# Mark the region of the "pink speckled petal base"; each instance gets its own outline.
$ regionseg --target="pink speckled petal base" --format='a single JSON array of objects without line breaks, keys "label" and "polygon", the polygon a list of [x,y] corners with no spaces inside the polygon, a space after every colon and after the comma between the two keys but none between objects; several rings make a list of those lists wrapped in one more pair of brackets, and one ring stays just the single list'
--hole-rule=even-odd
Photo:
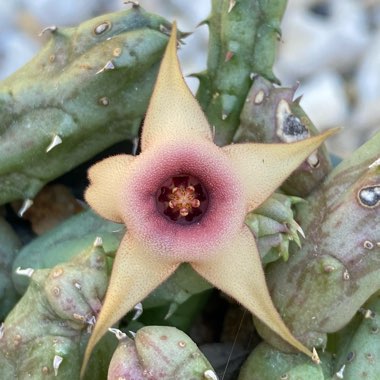
[{"label": "pink speckled petal base", "polygon": [[198,138],[204,138],[212,141],[212,133],[206,118],[203,113],[198,103],[187,86],[183,78],[176,53],[177,39],[176,25],[174,22],[171,36],[162,62],[153,93],[145,119],[142,136],[142,151],[156,143],[164,141],[173,141],[178,137],[192,141]]},{"label": "pink speckled petal base", "polygon": [[223,147],[223,151],[230,157],[244,184],[249,196],[248,209],[252,210],[256,208],[268,198],[297,167],[314,151],[322,144],[325,139],[336,133],[340,129],[331,129],[322,134],[308,139],[293,143],[271,144],[259,144],[251,143],[230,145]]},{"label": "pink speckled petal base", "polygon": [[[178,143],[173,141],[158,145],[141,153],[130,168],[122,200],[124,221],[132,235],[158,256],[170,258],[174,260],[187,262],[204,257],[215,252],[214,248],[234,238],[243,225],[246,213],[246,194],[228,158],[214,143],[204,140]],[[156,193],[167,179],[180,174],[185,174],[197,177],[208,193],[208,207],[201,220],[189,225],[183,225],[168,220],[157,209]]]},{"label": "pink speckled petal base", "polygon": [[120,319],[138,303],[172,274],[180,263],[171,262],[158,258],[141,248],[139,244],[127,233],[120,246],[117,252],[113,267],[109,285],[102,308],[91,336],[86,350],[82,367],[82,376],[94,347],[107,330]]},{"label": "pink speckled petal base", "polygon": [[245,226],[238,237],[215,256],[208,260],[192,263],[192,267],[202,276],[212,284],[234,298],[244,306],[287,342],[302,352],[311,357],[312,353],[301,343],[294,337],[285,325],[273,304],[267,287],[263,270],[259,254],[257,250],[254,238],[250,230]]},{"label": "pink speckled petal base", "polygon": [[128,155],[117,155],[105,159],[92,166],[89,170],[88,175],[90,182],[90,184],[85,193],[85,199],[94,210],[103,217],[116,222],[121,223],[122,219],[120,215],[120,195],[122,191],[124,181],[129,165],[131,164],[135,157]]}]

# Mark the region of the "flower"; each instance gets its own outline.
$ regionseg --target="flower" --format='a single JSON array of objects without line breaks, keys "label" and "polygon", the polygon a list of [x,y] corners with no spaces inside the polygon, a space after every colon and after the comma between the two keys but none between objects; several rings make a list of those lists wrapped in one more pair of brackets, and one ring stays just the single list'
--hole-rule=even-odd
[{"label": "flower", "polygon": [[127,231],[116,254],[109,286],[104,302],[85,354],[84,367],[94,346],[107,330],[176,270],[181,263],[187,262],[202,276],[215,286],[237,300],[292,346],[310,356],[311,352],[294,337],[285,325],[271,301],[254,237],[244,222],[246,214],[264,202],[278,187],[334,130],[303,141],[286,144],[235,144],[220,148],[213,143],[211,130],[201,109],[183,80],[176,53],[176,27],[174,23],[172,33],[163,59],[144,123],[141,139],[142,151],[138,156],[119,155],[108,158],[94,165],[89,171],[90,184],[85,195],[86,200],[97,213],[110,220],[126,224]]}]

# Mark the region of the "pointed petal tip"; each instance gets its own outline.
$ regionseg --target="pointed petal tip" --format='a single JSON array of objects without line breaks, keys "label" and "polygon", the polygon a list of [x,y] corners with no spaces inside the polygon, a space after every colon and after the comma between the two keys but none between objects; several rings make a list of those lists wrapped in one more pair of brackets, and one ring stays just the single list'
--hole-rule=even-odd
[{"label": "pointed petal tip", "polygon": [[324,131],[321,133],[317,135],[312,136],[307,139],[298,141],[300,142],[305,141],[306,145],[308,140],[309,142],[310,140],[310,148],[313,144],[315,150],[319,148],[321,144],[322,144],[330,137],[335,135],[343,130],[343,128],[341,127],[336,127]]},{"label": "pointed petal tip", "polygon": [[[83,359],[80,379],[83,379],[92,352],[97,344],[110,327],[119,320],[138,303],[170,276],[180,264],[169,261],[164,261],[152,255],[139,245],[128,233],[123,240],[117,252],[113,266],[110,281],[102,307],[93,331],[88,342]],[[128,290],[128,297],[124,296]]]},{"label": "pointed petal tip", "polygon": [[168,44],[166,49],[167,51],[172,50],[171,53],[173,53],[173,49],[175,54],[176,54],[177,46],[177,22],[173,20],[171,32]]},{"label": "pointed petal tip", "polygon": [[[250,212],[257,207],[269,197],[286,179],[295,170],[311,155],[315,152],[326,139],[340,131],[342,128],[334,128],[328,130],[323,133],[302,140],[285,143],[270,144],[248,143],[244,143],[229,145],[222,148],[232,162],[238,173],[244,187],[247,191],[248,205],[247,207]],[[260,177],[260,181],[256,180]]]},{"label": "pointed petal tip", "polygon": [[[142,133],[141,144],[143,153],[147,147],[175,139],[181,140],[178,144],[182,144],[185,140],[197,138],[206,139],[211,141],[212,137],[208,122],[200,106],[188,87],[183,77],[177,54],[177,40],[181,35],[177,29],[177,24],[174,20],[170,36],[161,64],[153,92],[146,115]],[[172,112],[175,108],[176,112]]]},{"label": "pointed petal tip", "polygon": [[325,138],[327,138],[336,134],[343,131],[344,128],[342,127],[337,127],[329,129],[322,133],[320,134],[327,137]]},{"label": "pointed petal tip", "polygon": [[[240,303],[278,335],[285,341],[314,360],[317,357],[305,345],[296,338],[285,324],[273,303],[266,282],[259,253],[257,249],[254,237],[251,231],[245,226],[237,237],[217,253],[219,254],[210,259],[190,264],[199,274],[216,287],[232,297]],[[239,281],[235,281],[238,277]]]}]

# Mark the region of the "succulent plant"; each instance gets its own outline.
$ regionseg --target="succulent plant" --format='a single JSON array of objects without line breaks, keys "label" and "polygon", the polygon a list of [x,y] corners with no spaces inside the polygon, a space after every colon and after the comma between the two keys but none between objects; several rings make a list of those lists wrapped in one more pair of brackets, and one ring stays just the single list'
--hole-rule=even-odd
[{"label": "succulent plant", "polygon": [[[80,369],[80,359],[88,339],[87,329],[91,330],[101,306],[101,301],[104,296],[108,282],[106,255],[100,244],[101,240],[97,239],[93,245],[67,263],[58,265],[50,269],[43,269],[34,271],[30,268],[19,273],[30,276],[30,285],[27,291],[2,324],[0,334],[0,372],[3,378],[34,379],[61,379],[78,378]],[[101,379],[106,369],[107,361],[113,344],[105,343],[98,353],[94,355],[95,359],[89,372]]]},{"label": "succulent plant", "polygon": [[58,264],[68,261],[85,249],[99,236],[102,240],[104,249],[106,253],[112,255],[116,250],[119,244],[121,237],[124,232],[124,228],[119,224],[106,221],[94,214],[91,210],[87,210],[70,218],[55,228],[42,235],[23,247],[16,258],[13,263],[13,281],[19,293],[23,294],[26,290],[31,280],[26,276],[20,276],[16,274],[17,267],[38,269],[51,268]]},{"label": "succulent plant", "polygon": [[[92,210],[87,210],[70,218],[57,227],[38,237],[21,249],[17,257],[13,262],[13,282],[17,290],[21,295],[25,292],[31,281],[30,277],[19,275],[19,268],[31,268],[35,270],[49,268],[69,261],[86,249],[98,237],[102,239],[102,246],[106,253],[111,267],[115,253],[125,232],[124,226],[104,219],[95,214]],[[172,277],[165,282],[144,300],[143,307],[145,311],[161,307],[165,310],[164,319],[169,319],[176,311],[178,307],[195,295],[211,288],[209,284],[198,275],[187,265],[182,265]],[[193,318],[190,312],[186,317],[189,324]],[[7,276],[11,273],[7,267]]]},{"label": "succulent plant", "polygon": [[281,379],[285,380],[298,379],[333,380],[378,379],[380,375],[380,369],[378,359],[380,352],[378,337],[380,325],[379,308],[379,291],[364,304],[355,317],[345,328],[330,336],[328,351],[321,353],[321,365],[317,366],[309,361],[302,355],[281,352],[264,342],[259,344],[250,355],[242,367],[238,380],[264,380]]},{"label": "succulent plant", "polygon": [[301,198],[289,196],[275,192],[271,197],[255,210],[247,215],[245,222],[253,232],[256,238],[260,254],[264,265],[270,262],[275,261],[281,256],[286,262],[289,256],[289,242],[294,241],[300,248],[301,244],[299,234],[304,237],[302,229],[294,219],[294,213],[292,207],[303,201]]},{"label": "succulent plant", "polygon": [[183,332],[173,327],[163,326],[150,326],[139,329],[136,333],[133,340],[119,330],[114,331],[119,340],[119,344],[113,356],[109,367],[108,380],[130,379],[139,380],[143,380],[147,378],[154,380],[184,379],[191,380],[217,380],[217,377],[212,367],[195,343]]},{"label": "succulent plant", "polygon": [[380,293],[376,292],[359,311],[360,315],[352,322],[340,332],[337,334],[341,336],[340,344],[336,348],[337,359],[336,360],[334,373],[337,378],[348,380],[361,379],[376,379],[380,378],[380,366],[378,360],[380,356],[379,334],[380,332]]},{"label": "succulent plant", "polygon": [[239,124],[239,117],[242,109],[254,75],[259,74],[273,82],[280,83],[272,71],[278,38],[280,34],[280,22],[286,6],[286,0],[271,0],[265,1],[257,0],[212,0],[212,12],[209,18],[202,23],[209,25],[210,38],[207,71],[195,75],[200,82],[197,98],[208,118],[210,124],[215,127],[215,140],[218,145],[229,144]]},{"label": "succulent plant", "polygon": [[[218,376],[192,339],[173,325],[187,330],[206,303],[213,283],[259,317],[254,325],[265,342],[256,344],[240,372],[239,380],[257,379],[374,380],[380,377],[378,359],[380,264],[380,132],[333,170],[327,150],[321,143],[331,132],[320,135],[294,95],[297,86],[284,89],[272,71],[281,19],[286,5],[286,0],[213,0],[211,16],[205,21],[210,31],[207,71],[196,75],[201,83],[195,101],[183,81],[176,55],[177,40],[185,35],[160,16],[147,13],[134,1],[130,10],[101,16],[71,28],[48,27],[44,32],[51,34],[49,42],[31,62],[0,83],[0,205],[16,199],[25,201],[18,214],[24,214],[39,190],[48,182],[82,163],[116,142],[136,137],[143,117],[140,155],[121,154],[103,159],[91,168],[85,198],[100,216],[87,209],[21,247],[12,227],[0,219],[0,314],[5,320],[0,329],[0,377],[26,379],[78,379],[82,370],[83,378],[117,380],[130,378],[216,380]],[[119,338],[119,345],[107,370],[116,342],[109,329]],[[220,325],[222,310],[215,320],[211,317],[209,324]],[[220,363],[215,367],[225,380],[237,377],[222,374]],[[7,206],[3,215],[15,224]],[[137,331],[134,339],[120,331]],[[15,288],[23,297],[8,315],[18,298]],[[121,319],[118,330],[111,326]],[[135,309],[135,316],[124,314]],[[158,65],[164,55],[158,77]]]},{"label": "succulent plant", "polygon": [[[290,144],[235,144],[220,148],[214,144],[210,127],[206,118],[187,86],[181,73],[176,51],[177,45],[176,25],[174,22],[171,36],[162,61],[141,134],[141,153],[137,156],[122,154],[107,158],[92,166],[89,171],[90,184],[85,193],[85,199],[98,214],[109,220],[126,224],[127,231],[117,251],[105,301],[86,350],[83,367],[84,372],[93,348],[108,329],[165,280],[183,263],[189,263],[195,271],[212,284],[236,299],[287,342],[316,361],[320,360],[315,353],[295,339],[281,319],[270,298],[259,254],[252,233],[244,222],[247,213],[260,206],[291,173],[336,130],[330,130],[320,135]],[[167,104],[177,110],[174,115]]]},{"label": "succulent plant", "polygon": [[101,16],[85,22],[74,28],[46,27],[45,32],[51,34],[50,40],[35,58],[15,73],[0,83],[0,112],[2,121],[0,129],[0,205],[15,199],[31,200],[45,183],[61,175],[116,142],[135,137],[146,108],[160,59],[168,38],[166,33],[171,25],[164,19],[146,12],[140,7],[134,5],[132,9]]},{"label": "succulent plant", "polygon": [[330,374],[332,371],[332,355],[327,353],[321,355],[321,361],[322,365],[317,365],[309,360],[304,355],[296,354],[289,354],[281,352],[275,349],[267,343],[261,342],[250,355],[242,367],[239,375],[238,380],[297,380],[304,380],[308,379],[317,380],[325,380],[330,379]]},{"label": "succulent plant", "polygon": [[[327,334],[335,332],[346,325],[365,301],[380,288],[379,263],[380,243],[380,230],[374,226],[380,225],[379,200],[378,192],[380,180],[380,166],[378,160],[380,141],[379,132],[373,138],[332,171],[321,186],[307,198],[307,203],[298,203],[297,219],[305,233],[305,239],[300,250],[291,255],[289,261],[285,263],[278,261],[271,266],[267,276],[273,299],[285,321],[290,325],[292,330],[305,344],[323,348],[326,344]],[[303,313],[298,312],[302,306]]]}]

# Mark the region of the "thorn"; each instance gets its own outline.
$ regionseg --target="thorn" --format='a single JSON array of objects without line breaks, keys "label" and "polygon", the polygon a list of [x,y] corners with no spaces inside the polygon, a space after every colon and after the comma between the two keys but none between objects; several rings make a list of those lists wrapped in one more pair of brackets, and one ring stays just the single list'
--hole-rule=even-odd
[{"label": "thorn", "polygon": [[368,168],[370,169],[375,167],[380,166],[380,157],[376,160],[371,164],[370,164]]},{"label": "thorn", "polygon": [[21,267],[17,267],[15,271],[15,273],[19,275],[24,276],[31,278],[34,272],[34,269],[30,268],[28,268],[22,269]]},{"label": "thorn", "polygon": [[229,4],[228,13],[230,13],[235,6],[236,4],[236,0],[229,0]]},{"label": "thorn", "polygon": [[336,377],[340,378],[338,379],[343,379],[344,377],[345,364],[343,364],[339,371],[335,373]]},{"label": "thorn", "polygon": [[210,370],[206,370],[203,375],[204,378],[208,380],[218,380],[218,377],[214,371]]},{"label": "thorn", "polygon": [[39,34],[38,33],[38,37],[42,37],[43,34],[48,31],[52,33],[53,33],[58,29],[57,26],[53,25],[51,26],[50,26],[43,28]]},{"label": "thorn", "polygon": [[98,237],[95,238],[93,245],[94,248],[101,247],[102,247],[103,243],[103,242],[102,238],[98,236]]},{"label": "thorn", "polygon": [[291,234],[289,236],[289,240],[294,241],[300,249],[302,247],[300,239],[298,233],[293,231],[290,231]]},{"label": "thorn", "polygon": [[256,75],[255,73],[251,72],[249,75],[250,79],[253,80],[255,79]]},{"label": "thorn", "polygon": [[124,4],[132,4],[132,7],[135,8],[139,8],[140,6],[139,2],[135,0],[130,0],[128,1],[124,1]]},{"label": "thorn", "polygon": [[369,309],[361,308],[360,307],[359,311],[364,317],[366,319],[374,319],[376,315],[377,314],[373,311]]},{"label": "thorn", "polygon": [[91,334],[90,333],[92,332],[93,328],[94,327],[96,323],[96,319],[94,315],[90,316],[92,317],[86,319],[86,323],[88,324],[87,331],[87,333]]},{"label": "thorn", "polygon": [[139,318],[143,312],[143,307],[141,302],[136,305],[135,305],[134,309],[136,312],[132,319],[133,320],[135,320]]},{"label": "thorn", "polygon": [[118,340],[120,340],[126,337],[127,335],[120,330],[115,328],[109,328],[108,330],[115,335]]},{"label": "thorn", "polygon": [[0,339],[2,339],[4,335],[5,327],[4,323],[1,323],[0,326]]},{"label": "thorn", "polygon": [[320,166],[320,162],[318,156],[318,152],[316,149],[307,159],[307,163],[313,168],[318,168]]},{"label": "thorn", "polygon": [[24,217],[23,216],[28,209],[33,205],[33,200],[29,199],[25,199],[21,207],[18,212],[18,216],[20,217]]},{"label": "thorn", "polygon": [[319,364],[321,363],[320,359],[316,350],[314,346],[312,352],[312,356],[311,358],[314,363]]},{"label": "thorn", "polygon": [[133,339],[136,337],[136,333],[130,330],[128,331],[130,335],[131,335]]},{"label": "thorn", "polygon": [[56,134],[57,135],[54,135],[51,142],[46,149],[46,153],[50,152],[51,150],[62,143],[62,140],[60,136]]},{"label": "thorn", "polygon": [[295,104],[299,105],[303,97],[303,95],[298,96],[295,100],[294,98],[293,104]]},{"label": "thorn", "polygon": [[203,20],[196,25],[196,28],[200,27],[204,25],[208,25],[210,24],[210,20],[208,18],[204,20]]},{"label": "thorn", "polygon": [[230,61],[233,57],[234,56],[234,52],[230,51],[227,51],[226,55],[225,56],[225,62],[226,62]]},{"label": "thorn", "polygon": [[103,68],[102,68],[98,71],[97,71],[95,75],[102,73],[102,72],[111,70],[115,69],[115,65],[114,64],[111,60],[107,62]]},{"label": "thorn", "polygon": [[298,232],[305,240],[305,237],[306,239],[305,234],[301,226],[294,220],[293,223],[295,227]]},{"label": "thorn", "polygon": [[371,310],[369,309],[365,311],[364,318],[367,319],[373,319],[375,317],[375,313]]},{"label": "thorn", "polygon": [[94,315],[92,315],[92,316],[86,319],[86,323],[90,325],[95,325],[96,323],[96,319]]},{"label": "thorn", "polygon": [[169,307],[168,311],[164,318],[164,320],[165,320],[171,317],[177,309],[178,307],[178,305],[174,302],[172,302]]},{"label": "thorn", "polygon": [[159,25],[159,30],[164,34],[170,36],[171,34],[171,30],[162,24]]},{"label": "thorn", "polygon": [[135,156],[136,156],[139,145],[139,138],[137,137],[136,136],[133,140],[132,155]]},{"label": "thorn", "polygon": [[212,138],[214,141],[216,133],[216,129],[215,125],[212,125]]},{"label": "thorn", "polygon": [[223,121],[227,119],[228,115],[225,113],[222,114],[222,119]]},{"label": "thorn", "polygon": [[53,365],[55,376],[59,375],[58,374],[58,371],[59,367],[61,364],[63,360],[63,358],[61,356],[57,355],[55,355],[53,361]]},{"label": "thorn", "polygon": [[293,93],[293,96],[295,92],[296,92],[300,85],[300,81],[298,80],[297,80],[291,89]]}]

